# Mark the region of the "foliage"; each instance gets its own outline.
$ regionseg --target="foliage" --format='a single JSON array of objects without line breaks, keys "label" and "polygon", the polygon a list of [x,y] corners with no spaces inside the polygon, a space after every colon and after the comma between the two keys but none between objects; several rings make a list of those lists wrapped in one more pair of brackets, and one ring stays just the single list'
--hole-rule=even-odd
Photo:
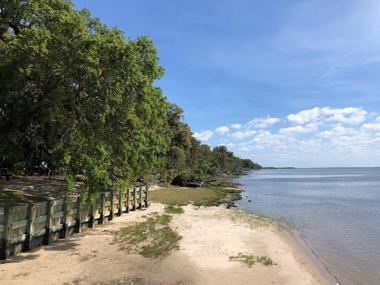
[{"label": "foliage", "polygon": [[176,232],[171,229],[169,225],[172,218],[173,217],[165,214],[161,215],[153,214],[143,222],[122,228],[114,239],[121,244],[121,248],[129,253],[137,253],[145,257],[153,257],[155,258],[167,256],[173,250],[179,248],[178,242],[181,238]]},{"label": "foliage", "polygon": [[183,110],[175,104],[170,104],[167,115],[167,125],[168,127],[167,136],[169,148],[167,158],[167,164],[165,170],[169,177],[165,176],[166,179],[171,180],[173,185],[184,186],[192,185],[195,186],[200,186],[204,183],[209,183],[224,174],[239,174],[247,170],[256,170],[261,169],[261,166],[253,162],[249,159],[242,159],[237,157],[224,146],[218,146],[212,149],[207,145],[202,144],[193,137],[190,129],[186,124],[182,122],[183,116]]},{"label": "foliage", "polygon": [[163,74],[162,68],[158,66],[158,58],[152,42],[146,37],[125,41],[123,34],[117,29],[110,29],[91,16],[87,10],[75,11],[69,1],[62,0],[42,1],[35,0],[23,1],[10,1],[4,1],[0,9],[1,19],[7,19],[1,22],[0,69],[1,95],[0,108],[0,163],[5,166],[12,166],[24,161],[26,172],[45,159],[51,165],[63,168],[67,175],[84,174],[87,178],[83,189],[90,192],[98,189],[111,188],[122,181],[129,181],[139,178],[158,165],[158,157],[166,147],[165,138],[162,134],[166,125],[166,113],[167,103],[159,88],[153,87],[153,82]]},{"label": "foliage", "polygon": [[275,265],[276,265],[269,256],[259,256],[249,255],[241,253],[240,253],[236,256],[231,256],[229,257],[230,261],[235,261],[240,262],[246,265],[250,268],[255,264],[258,263],[260,263],[266,266]]},{"label": "foliage", "polygon": [[239,173],[245,169],[255,169],[260,167],[249,160],[242,160],[236,157],[224,147],[217,147],[212,150],[195,139],[190,129],[183,121],[183,110],[175,104],[169,104],[160,89],[153,84],[163,75],[153,43],[146,37],[126,40],[120,30],[108,27],[90,15],[88,10],[75,11],[70,0],[21,0],[3,0],[0,7],[0,167],[7,167],[20,174],[30,173],[44,160],[52,167],[59,168],[66,178],[67,190],[72,190],[74,177],[82,176],[81,190],[85,195],[106,189],[122,190],[135,181],[142,181],[150,175],[160,174],[161,181],[171,182],[176,176],[188,184],[211,180],[224,173]]}]

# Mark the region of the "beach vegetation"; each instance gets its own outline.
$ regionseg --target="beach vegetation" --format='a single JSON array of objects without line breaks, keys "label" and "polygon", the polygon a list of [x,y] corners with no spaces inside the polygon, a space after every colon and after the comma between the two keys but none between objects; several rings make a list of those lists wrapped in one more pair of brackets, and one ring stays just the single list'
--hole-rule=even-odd
[{"label": "beach vegetation", "polygon": [[184,213],[184,209],[180,206],[174,205],[167,205],[164,210],[166,214],[180,214]]},{"label": "beach vegetation", "polygon": [[254,265],[258,263],[263,265],[266,266],[277,265],[273,261],[269,256],[261,256],[248,254],[239,253],[239,254],[234,256],[230,256],[229,259],[230,261],[234,261],[239,262],[244,264],[250,268]]},{"label": "beach vegetation", "polygon": [[115,237],[115,241],[120,244],[120,248],[130,253],[134,253],[139,254],[145,257],[160,258],[169,255],[171,251],[179,248],[179,241],[182,237],[177,233],[171,229],[170,224],[172,216],[165,214],[160,215],[156,213],[154,213],[147,217],[145,221],[121,228]]}]

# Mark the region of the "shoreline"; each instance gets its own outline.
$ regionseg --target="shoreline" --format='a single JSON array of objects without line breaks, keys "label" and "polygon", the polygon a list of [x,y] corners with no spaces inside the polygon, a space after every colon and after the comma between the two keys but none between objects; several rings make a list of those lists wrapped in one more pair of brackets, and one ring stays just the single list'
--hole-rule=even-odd
[{"label": "shoreline", "polygon": [[284,239],[286,239],[288,243],[289,243],[294,247],[296,259],[299,251],[303,252],[300,254],[306,255],[311,261],[313,263],[312,270],[317,270],[319,274],[323,275],[326,280],[332,285],[339,285],[341,284],[337,278],[337,277],[332,274],[323,264],[320,258],[316,252],[307,244],[305,240],[300,237],[296,232],[291,230],[284,227]]},{"label": "shoreline", "polygon": [[[317,253],[313,251],[313,250],[300,235],[298,235],[296,230],[293,230],[280,223],[276,223],[275,226],[279,228],[278,232],[281,238],[292,247],[296,259],[303,264],[312,264],[308,267],[308,271],[319,279],[326,280],[328,285],[340,285],[338,278],[331,273],[328,268],[324,266]],[[259,217],[257,214],[251,211],[243,209],[236,205],[235,202],[242,199],[242,194],[246,191],[238,182],[231,182],[231,185],[222,187],[223,189],[235,191],[239,194],[239,198],[233,197],[226,201],[219,203],[218,206],[225,205],[232,211],[240,211],[252,217]],[[154,185],[152,191],[168,188]],[[260,217],[264,218],[274,222],[273,218],[264,215]],[[235,177],[237,178],[241,176],[248,175],[248,172]]]},{"label": "shoreline", "polygon": [[[312,264],[314,265],[310,268],[314,274],[321,275],[325,278],[330,285],[341,285],[341,284],[338,278],[324,265],[319,256],[296,231],[288,228],[282,224],[276,224],[283,232],[282,237],[293,247],[296,257],[302,260],[304,258],[305,254]],[[240,191],[240,196],[242,200],[241,193],[247,191],[237,182],[232,182],[235,186],[236,190]],[[236,208],[250,215],[257,216],[254,212],[240,208],[239,206],[235,205]],[[273,218],[264,215],[264,217],[273,220]],[[247,175],[247,173],[243,175]]]},{"label": "shoreline", "polygon": [[[167,285],[182,284],[201,285],[206,284],[215,285],[248,284],[255,282],[262,285],[271,284],[306,285],[330,285],[304,250],[299,247],[286,229],[280,229],[239,209],[226,209],[225,205],[209,207],[185,206],[183,214],[174,214],[171,226],[182,238],[179,242],[179,250],[171,252],[169,256],[157,259],[145,258],[139,255],[125,253],[114,240],[115,233],[121,228],[144,220],[146,216],[155,212],[160,214],[164,213],[164,204],[152,203],[148,210],[132,212],[93,229],[30,252],[26,252],[0,263],[0,273],[4,284],[93,284],[122,284]],[[250,268],[239,262],[234,262],[228,259],[241,253],[270,257],[276,265],[266,266],[257,263]]]},{"label": "shoreline", "polygon": [[[294,256],[297,261],[304,266],[305,270],[318,280],[321,280],[322,284],[335,285],[340,285],[338,279],[332,274],[328,270],[322,263],[317,255],[312,250],[302,238],[298,236],[296,232],[280,224],[272,224],[276,227],[276,231],[280,238],[282,238],[291,248]],[[253,213],[246,210],[242,209],[237,206],[236,211],[240,211],[252,217],[259,217]],[[267,219],[273,221],[270,217],[263,216],[259,218]]]},{"label": "shoreline", "polygon": [[[314,265],[311,267],[312,271],[318,275],[322,275],[329,283],[329,285],[341,285],[341,284],[337,277],[329,271],[329,270],[322,262],[318,255],[297,232],[296,230],[292,230],[288,228],[284,225],[279,223],[274,224],[279,228],[279,232],[281,232],[281,236],[287,243],[291,245],[294,250],[295,254],[301,261],[301,263],[304,263],[306,258]],[[253,217],[259,217],[254,212],[240,208],[238,205],[235,209],[236,209],[245,213]],[[260,214],[260,217],[273,221],[273,218]]]}]

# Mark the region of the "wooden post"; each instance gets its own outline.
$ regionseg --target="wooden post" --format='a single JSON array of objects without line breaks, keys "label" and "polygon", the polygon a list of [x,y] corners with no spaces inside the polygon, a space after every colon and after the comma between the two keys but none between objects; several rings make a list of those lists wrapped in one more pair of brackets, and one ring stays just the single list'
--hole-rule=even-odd
[{"label": "wooden post", "polygon": [[11,207],[5,207],[4,212],[4,225],[3,238],[3,242],[1,256],[3,259],[7,259],[10,257],[11,253],[9,237],[9,235],[11,224],[12,211]]},{"label": "wooden post", "polygon": [[130,192],[128,188],[126,191],[126,213],[128,213],[130,209]]},{"label": "wooden post", "polygon": [[77,198],[76,207],[77,211],[76,216],[76,226],[75,231],[76,233],[80,233],[82,231],[81,214],[81,198],[79,195]]},{"label": "wooden post", "polygon": [[134,187],[133,190],[133,210],[136,210],[136,187]]},{"label": "wooden post", "polygon": [[46,230],[44,244],[49,244],[51,240],[52,231],[51,226],[51,219],[53,212],[53,210],[54,200],[48,200],[47,206],[47,210],[46,215],[47,213],[46,226]]},{"label": "wooden post", "polygon": [[112,220],[113,219],[114,207],[114,193],[112,190],[110,193],[110,213],[108,219],[108,220]]},{"label": "wooden post", "polygon": [[121,216],[123,212],[122,209],[122,193],[123,192],[119,191],[118,196],[118,215]]},{"label": "wooden post", "polygon": [[28,251],[32,249],[33,248],[32,244],[33,234],[33,224],[36,213],[36,206],[34,203],[30,203],[28,204],[27,217],[26,238],[24,248],[24,250]]},{"label": "wooden post", "polygon": [[100,208],[101,210],[100,215],[100,219],[99,224],[103,224],[104,222],[104,193],[101,193],[101,203]]},{"label": "wooden post", "polygon": [[145,206],[147,209],[148,205],[148,194],[149,186],[146,186],[145,195]]},{"label": "wooden post", "polygon": [[139,187],[139,209],[142,209],[142,201],[143,191],[143,187]]},{"label": "wooden post", "polygon": [[67,222],[68,210],[68,198],[66,198],[64,199],[63,210],[63,226],[61,231],[60,238],[66,238],[68,234],[68,226]]},{"label": "wooden post", "polygon": [[95,201],[91,204],[90,209],[90,215],[89,228],[94,228],[95,226],[95,216],[96,202],[96,198]]}]

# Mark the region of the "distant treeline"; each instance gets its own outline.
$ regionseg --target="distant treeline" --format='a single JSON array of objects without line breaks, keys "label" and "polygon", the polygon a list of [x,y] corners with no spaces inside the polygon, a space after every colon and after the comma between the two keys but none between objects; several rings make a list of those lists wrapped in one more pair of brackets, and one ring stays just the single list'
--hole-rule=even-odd
[{"label": "distant treeline", "polygon": [[85,177],[84,190],[90,192],[100,189],[118,189],[138,180],[157,179],[164,182],[179,181],[202,181],[226,173],[237,173],[249,169],[260,169],[259,165],[248,159],[240,159],[222,145],[213,149],[193,138],[190,128],[182,121],[183,111],[178,106],[171,104],[154,84],[165,72],[159,65],[157,54],[152,42],[146,37],[126,40],[120,30],[108,27],[90,15],[88,10],[75,11],[70,0],[53,0],[49,1],[33,0],[18,1],[4,0],[0,6],[0,165],[19,173],[27,172],[42,161],[47,161],[48,165],[64,170],[67,190],[72,188],[75,175],[80,174]]}]

